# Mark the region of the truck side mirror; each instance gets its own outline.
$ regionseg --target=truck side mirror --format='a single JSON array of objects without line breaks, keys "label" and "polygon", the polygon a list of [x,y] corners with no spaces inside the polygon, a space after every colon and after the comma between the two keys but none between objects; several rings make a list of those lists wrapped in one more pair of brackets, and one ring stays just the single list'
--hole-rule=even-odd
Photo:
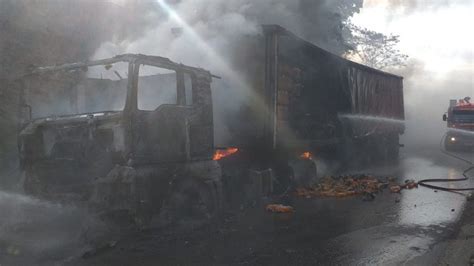
[{"label": "truck side mirror", "polygon": [[445,113],[442,118],[443,118],[443,121],[447,121],[447,116]]}]

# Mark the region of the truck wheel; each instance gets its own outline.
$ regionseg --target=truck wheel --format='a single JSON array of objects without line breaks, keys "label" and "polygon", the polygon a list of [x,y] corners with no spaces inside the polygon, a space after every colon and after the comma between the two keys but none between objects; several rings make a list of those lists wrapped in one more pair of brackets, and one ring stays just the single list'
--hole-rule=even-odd
[{"label": "truck wheel", "polygon": [[208,182],[197,180],[191,177],[187,177],[174,183],[169,197],[166,201],[162,210],[161,217],[166,224],[175,224],[187,227],[194,227],[208,224],[218,217],[220,212],[220,193],[219,188],[221,185],[216,183],[216,181],[210,181]]},{"label": "truck wheel", "polygon": [[392,134],[394,135],[390,135],[387,139],[387,144],[388,152],[387,156],[388,160],[392,162],[396,162],[398,160],[399,156],[400,145],[399,144],[399,135],[397,134]]},{"label": "truck wheel", "polygon": [[314,184],[317,180],[317,168],[316,164],[313,160],[309,159],[296,159],[289,163],[293,173],[293,177],[294,181],[298,187],[309,187]]},{"label": "truck wheel", "polygon": [[337,153],[338,159],[342,164],[344,168],[352,167],[358,165],[358,162],[355,162],[356,157],[355,155],[357,152],[357,146],[354,142],[350,137],[344,137],[342,143],[338,144],[336,148],[337,148]]}]

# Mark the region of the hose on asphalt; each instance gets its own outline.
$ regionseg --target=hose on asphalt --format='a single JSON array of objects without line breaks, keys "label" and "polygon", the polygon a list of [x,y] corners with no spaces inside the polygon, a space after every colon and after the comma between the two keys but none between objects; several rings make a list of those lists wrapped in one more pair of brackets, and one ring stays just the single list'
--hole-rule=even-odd
[{"label": "hose on asphalt", "polygon": [[464,178],[450,179],[426,179],[418,181],[418,185],[429,188],[438,190],[451,192],[468,191],[474,191],[474,187],[464,188],[450,188],[439,186],[428,184],[426,183],[447,182],[457,182],[470,180],[469,179],[468,173],[474,169],[474,163],[468,160],[457,155],[449,152],[444,149],[442,144],[444,143],[447,134],[443,134],[445,135],[441,138],[440,145],[440,151],[444,154],[451,157],[464,162],[470,165],[470,167],[464,170],[462,174]]}]

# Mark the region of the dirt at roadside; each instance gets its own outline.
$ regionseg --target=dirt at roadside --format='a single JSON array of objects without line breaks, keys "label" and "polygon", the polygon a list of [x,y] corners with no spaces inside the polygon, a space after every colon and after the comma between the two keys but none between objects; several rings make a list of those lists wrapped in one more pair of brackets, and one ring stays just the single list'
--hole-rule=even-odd
[{"label": "dirt at roadside", "polygon": [[446,243],[446,247],[444,253],[440,258],[437,265],[474,265],[474,200],[466,201],[465,209],[459,223],[459,228],[453,238],[449,239]]}]

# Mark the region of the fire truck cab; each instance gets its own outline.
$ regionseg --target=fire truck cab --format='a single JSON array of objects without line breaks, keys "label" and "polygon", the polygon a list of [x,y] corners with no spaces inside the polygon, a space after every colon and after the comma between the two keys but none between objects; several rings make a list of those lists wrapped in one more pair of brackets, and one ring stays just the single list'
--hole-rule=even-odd
[{"label": "fire truck cab", "polygon": [[456,100],[450,100],[450,105],[447,112],[443,116],[443,121],[446,121],[448,129],[445,140],[444,144],[446,150],[450,151],[455,150],[459,150],[470,149],[474,148],[474,104],[470,102],[471,98],[466,96],[464,99]]}]

